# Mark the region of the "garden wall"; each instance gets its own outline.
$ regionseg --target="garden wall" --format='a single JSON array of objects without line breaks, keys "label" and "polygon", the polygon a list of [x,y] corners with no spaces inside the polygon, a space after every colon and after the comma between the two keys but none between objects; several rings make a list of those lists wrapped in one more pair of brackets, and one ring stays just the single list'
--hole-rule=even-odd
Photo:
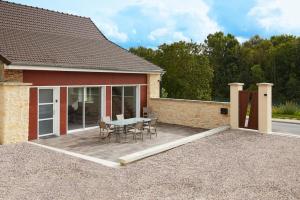
[{"label": "garden wall", "polygon": [[[216,102],[210,101],[190,100],[176,99],[162,98],[151,98],[149,101],[149,106],[151,110],[158,118],[159,122],[174,124],[189,126],[194,127],[210,129],[230,124],[230,120],[229,113],[230,104],[226,102]],[[229,110],[227,115],[221,114],[221,108],[225,108]]]}]

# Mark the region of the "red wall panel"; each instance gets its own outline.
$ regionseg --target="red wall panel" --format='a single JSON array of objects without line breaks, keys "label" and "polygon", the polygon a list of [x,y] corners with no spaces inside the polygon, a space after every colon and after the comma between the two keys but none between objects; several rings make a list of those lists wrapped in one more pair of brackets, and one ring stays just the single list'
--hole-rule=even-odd
[{"label": "red wall panel", "polygon": [[29,132],[28,139],[30,140],[37,139],[37,126],[38,128],[37,119],[37,105],[38,107],[37,89],[35,88],[31,88],[30,91],[29,112]]},{"label": "red wall panel", "polygon": [[47,86],[62,85],[100,85],[121,84],[147,84],[147,74],[136,74],[114,73],[101,73],[79,72],[71,72],[49,71],[36,71],[24,70],[23,75],[23,81],[26,83],[31,83],[34,85],[44,86],[49,85]]},{"label": "red wall panel", "polygon": [[66,120],[67,114],[67,88],[65,87],[61,87],[60,90],[60,135],[65,135],[67,132],[67,118]]},{"label": "red wall panel", "polygon": [[143,112],[142,114],[143,110],[143,107],[147,107],[147,86],[145,85],[143,86],[141,86],[140,91],[140,100],[141,116],[142,116]]},{"label": "red wall panel", "polygon": [[112,96],[111,91],[111,86],[106,86],[106,116],[108,116],[112,117],[111,114],[111,94]]}]

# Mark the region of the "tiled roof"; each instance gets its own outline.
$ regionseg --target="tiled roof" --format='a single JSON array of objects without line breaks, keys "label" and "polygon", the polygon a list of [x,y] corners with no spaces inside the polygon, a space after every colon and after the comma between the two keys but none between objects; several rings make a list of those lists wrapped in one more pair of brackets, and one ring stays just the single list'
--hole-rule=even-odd
[{"label": "tiled roof", "polygon": [[161,71],[161,68],[139,57],[132,54],[108,40],[105,37],[97,28],[90,18],[83,17],[27,6],[7,2],[0,0],[0,59],[4,57],[7,60],[12,64],[17,65],[23,65],[57,67],[85,69],[147,72],[157,71]]}]

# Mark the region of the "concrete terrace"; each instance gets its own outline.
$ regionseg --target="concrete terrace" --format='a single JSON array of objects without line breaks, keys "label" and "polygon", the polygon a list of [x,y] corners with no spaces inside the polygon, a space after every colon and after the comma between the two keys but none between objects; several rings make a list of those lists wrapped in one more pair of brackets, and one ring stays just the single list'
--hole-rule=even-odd
[{"label": "concrete terrace", "polygon": [[104,141],[99,140],[99,129],[95,129],[87,130],[63,136],[51,138],[35,140],[36,143],[69,151],[85,155],[107,160],[112,161],[116,161],[119,157],[123,156],[143,150],[155,146],[169,142],[192,135],[198,133],[205,131],[205,129],[195,128],[184,126],[170,124],[166,124],[160,123],[157,128],[158,134],[157,138],[153,133],[152,140],[145,132],[143,141],[138,138],[137,142],[133,140],[132,135],[129,135],[125,141],[125,138],[121,138],[121,142],[116,142],[116,138],[113,136],[110,142]]}]

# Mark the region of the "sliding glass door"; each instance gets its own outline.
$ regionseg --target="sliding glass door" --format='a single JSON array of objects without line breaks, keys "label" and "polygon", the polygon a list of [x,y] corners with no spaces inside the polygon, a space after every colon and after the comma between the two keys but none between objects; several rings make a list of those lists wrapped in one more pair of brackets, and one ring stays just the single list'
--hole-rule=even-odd
[{"label": "sliding glass door", "polygon": [[136,87],[124,87],[124,117],[127,118],[131,118],[136,117]]},{"label": "sliding glass door", "polygon": [[84,103],[83,105],[84,93],[84,88],[69,88],[68,91],[68,128],[69,130],[80,129],[84,127],[83,124],[83,109]]},{"label": "sliding glass door", "polygon": [[85,127],[90,127],[97,126],[97,123],[98,121],[101,117],[101,88],[95,87],[88,87],[90,88],[86,88],[85,110]]},{"label": "sliding glass door", "polygon": [[122,104],[123,100],[123,87],[112,87],[112,119],[114,120],[116,119],[116,115],[122,114],[123,112],[123,108]]},{"label": "sliding glass door", "polygon": [[80,129],[97,126],[98,121],[101,117],[101,87],[69,87],[68,90],[68,130],[73,130]]},{"label": "sliding glass door", "polygon": [[114,86],[116,87],[112,87],[112,118],[116,120],[116,115],[120,114],[124,114],[124,118],[132,118],[136,117],[137,105],[137,87],[135,86]]}]

